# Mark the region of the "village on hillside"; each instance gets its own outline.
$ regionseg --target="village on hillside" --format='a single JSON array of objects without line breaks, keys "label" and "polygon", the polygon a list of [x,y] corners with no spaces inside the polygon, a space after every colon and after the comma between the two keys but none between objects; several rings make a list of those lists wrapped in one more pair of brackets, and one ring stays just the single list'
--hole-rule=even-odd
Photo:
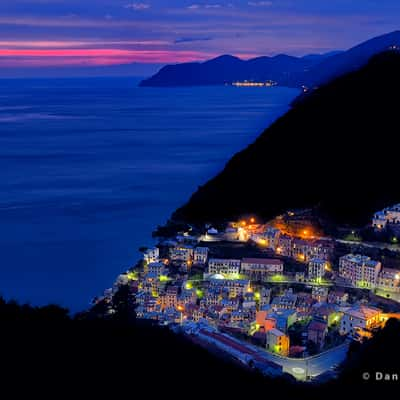
[{"label": "village on hillside", "polygon": [[143,250],[143,258],[138,265],[119,276],[112,288],[95,301],[109,304],[108,313],[113,314],[112,297],[119,288],[127,285],[134,295],[137,318],[148,319],[182,332],[197,343],[209,348],[218,348],[246,365],[250,365],[269,375],[279,375],[286,372],[302,380],[311,380],[333,374],[345,357],[350,342],[367,340],[391,318],[400,318],[400,247],[396,244],[400,233],[400,204],[375,213],[368,228],[379,233],[387,229],[394,235],[390,244],[361,242],[353,230],[346,239],[323,236],[301,212],[290,211],[268,223],[262,223],[252,216],[217,227],[207,225],[202,229],[191,227],[169,237],[160,237],[158,245]]}]

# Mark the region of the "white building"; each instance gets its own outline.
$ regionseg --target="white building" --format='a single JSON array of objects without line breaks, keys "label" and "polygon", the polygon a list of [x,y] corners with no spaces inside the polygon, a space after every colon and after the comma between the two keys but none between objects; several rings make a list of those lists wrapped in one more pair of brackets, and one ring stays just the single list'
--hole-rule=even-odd
[{"label": "white building", "polygon": [[154,262],[158,262],[159,260],[159,248],[157,247],[153,247],[155,248],[150,248],[145,251],[143,255],[144,262],[148,264]]},{"label": "white building", "polygon": [[386,228],[387,224],[400,224],[400,203],[393,206],[384,209],[375,213],[372,222],[372,226],[376,229],[380,230]]},{"label": "white building", "polygon": [[262,280],[271,274],[281,274],[283,271],[284,265],[283,261],[278,259],[258,258],[243,258],[241,264],[241,269],[242,273],[247,275],[253,280]]},{"label": "white building", "polygon": [[318,301],[319,302],[326,302],[328,298],[329,288],[324,286],[313,286],[312,289],[312,298]]},{"label": "white building", "polygon": [[271,289],[268,289],[263,287],[260,292],[259,300],[259,304],[260,308],[265,305],[270,303],[271,299]]},{"label": "white building", "polygon": [[372,226],[376,229],[380,230],[386,228],[387,222],[385,214],[383,211],[379,211],[374,214],[372,221]]},{"label": "white building", "polygon": [[201,265],[202,265],[206,264],[208,256],[209,248],[205,247],[196,247],[194,250],[193,262],[196,264]]},{"label": "white building", "polygon": [[164,264],[160,262],[152,262],[147,265],[148,270],[148,273],[154,274],[158,277],[165,274],[166,269]]},{"label": "white building", "polygon": [[317,258],[313,258],[309,261],[308,266],[308,277],[312,279],[320,280],[325,274],[328,264],[325,260]]},{"label": "white building", "polygon": [[215,274],[228,275],[236,275],[240,273],[241,261],[237,259],[221,259],[211,258],[208,263],[208,273],[212,275]]},{"label": "white building", "polygon": [[347,334],[354,335],[359,330],[368,330],[373,328],[378,327],[382,324],[382,319],[381,310],[376,308],[361,305],[352,308],[344,312],[340,325],[340,333],[343,335]]},{"label": "white building", "polygon": [[254,293],[252,292],[246,292],[248,293],[244,293],[242,307],[244,309],[256,308],[256,303]]},{"label": "white building", "polygon": [[283,356],[288,356],[289,352],[289,337],[285,333],[275,328],[271,328],[273,329],[268,330],[266,334],[266,347],[269,351],[277,353]]},{"label": "white building", "polygon": [[381,263],[366,256],[355,254],[349,254],[339,258],[339,275],[349,281],[353,286],[369,288],[373,288],[376,287],[378,275],[382,267]]},{"label": "white building", "polygon": [[399,292],[400,292],[400,270],[387,268],[383,268],[379,274],[378,273],[377,284],[377,288],[388,291]]},{"label": "white building", "polygon": [[242,296],[250,291],[250,280],[232,279],[212,279],[210,282],[210,287],[215,288],[219,288],[227,291],[229,296],[229,297],[233,298],[238,296]]},{"label": "white building", "polygon": [[194,250],[192,245],[183,244],[179,244],[174,247],[169,249],[169,252],[171,261],[179,261],[184,262],[191,261],[193,258]]},{"label": "white building", "polygon": [[237,241],[239,236],[238,233],[238,228],[236,227],[228,226],[225,230],[224,236],[225,240],[232,241]]},{"label": "white building", "polygon": [[266,247],[270,248],[274,250],[278,247],[279,242],[279,238],[281,233],[279,229],[271,227],[268,227],[263,236],[265,243]]}]

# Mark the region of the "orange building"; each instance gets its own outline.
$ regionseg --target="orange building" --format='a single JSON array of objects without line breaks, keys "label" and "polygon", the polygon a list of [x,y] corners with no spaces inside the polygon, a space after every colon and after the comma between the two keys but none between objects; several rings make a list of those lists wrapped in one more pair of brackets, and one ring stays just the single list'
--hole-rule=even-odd
[{"label": "orange building", "polygon": [[272,318],[268,318],[268,312],[266,311],[258,311],[256,314],[256,323],[260,330],[267,332],[268,331],[274,328],[276,328],[276,320]]},{"label": "orange building", "polygon": [[267,340],[266,348],[270,351],[279,354],[283,356],[288,356],[289,352],[290,345],[289,336],[277,329],[273,328],[266,332]]}]

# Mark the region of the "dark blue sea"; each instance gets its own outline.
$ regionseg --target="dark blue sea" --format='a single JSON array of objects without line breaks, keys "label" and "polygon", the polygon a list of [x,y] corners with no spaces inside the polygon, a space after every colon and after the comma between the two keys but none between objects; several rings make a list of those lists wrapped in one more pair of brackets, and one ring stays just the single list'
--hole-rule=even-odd
[{"label": "dark blue sea", "polygon": [[290,101],[299,93],[295,89],[274,88],[199,87],[195,88],[137,88],[137,79],[121,78],[94,78],[88,79],[0,80],[0,292],[4,297],[34,304],[57,303],[76,311],[87,307],[91,298],[110,286],[117,275],[136,263],[140,255],[137,248],[152,243],[151,233],[157,224],[163,223],[176,208],[186,201],[192,192],[220,170],[232,155],[253,141],[264,128],[288,109]]}]

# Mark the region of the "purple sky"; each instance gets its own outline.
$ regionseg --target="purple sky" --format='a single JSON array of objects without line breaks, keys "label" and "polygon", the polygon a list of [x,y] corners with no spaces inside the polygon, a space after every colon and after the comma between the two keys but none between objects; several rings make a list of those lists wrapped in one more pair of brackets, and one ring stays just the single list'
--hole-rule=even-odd
[{"label": "purple sky", "polygon": [[112,68],[124,75],[128,70],[124,65],[135,63],[129,67],[129,74],[142,74],[151,73],[162,64],[205,59],[222,54],[232,54],[244,58],[281,53],[300,55],[348,48],[371,37],[395,30],[400,28],[400,0],[279,0],[263,1],[229,0],[225,1],[213,0],[136,0],[0,0],[0,76],[18,75],[19,71],[40,71],[46,68],[63,71],[67,75],[83,68],[90,71]]}]

